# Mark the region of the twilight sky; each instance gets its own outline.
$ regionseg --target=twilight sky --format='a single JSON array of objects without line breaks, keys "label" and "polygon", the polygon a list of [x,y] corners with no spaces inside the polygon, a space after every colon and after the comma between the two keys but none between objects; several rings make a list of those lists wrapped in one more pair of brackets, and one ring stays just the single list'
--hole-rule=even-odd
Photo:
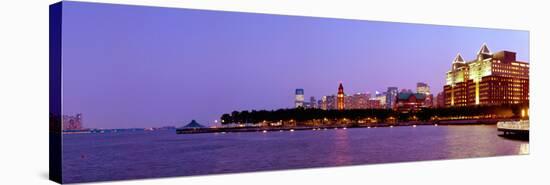
[{"label": "twilight sky", "polygon": [[315,96],[318,100],[321,96],[337,93],[338,82],[342,82],[346,93],[385,91],[388,86],[415,89],[416,82],[427,82],[434,93],[440,92],[445,82],[445,74],[456,54],[460,52],[466,60],[473,60],[482,43],[486,42],[492,52],[503,50],[515,51],[519,61],[528,61],[529,32],[525,31],[457,27],[289,16],[182,9],[73,2],[63,2],[63,114],[83,113],[85,128],[127,128],[131,127],[182,126],[193,119],[204,125],[210,125],[224,113],[239,110],[288,108],[293,106],[294,89],[304,88],[306,97]]}]

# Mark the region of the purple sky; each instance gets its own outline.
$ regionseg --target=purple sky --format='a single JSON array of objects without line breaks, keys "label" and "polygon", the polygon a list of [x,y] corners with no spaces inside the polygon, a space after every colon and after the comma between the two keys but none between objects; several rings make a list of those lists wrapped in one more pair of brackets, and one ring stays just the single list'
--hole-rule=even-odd
[{"label": "purple sky", "polygon": [[222,114],[236,110],[292,108],[295,88],[304,88],[307,99],[336,93],[339,81],[343,82],[346,93],[385,91],[388,86],[414,89],[417,82],[427,82],[434,93],[440,92],[445,82],[445,75],[458,51],[469,61],[474,58],[482,43],[486,42],[492,51],[509,50],[517,52],[518,60],[528,61],[528,49],[529,33],[525,31],[455,27],[289,16],[166,8],[70,2],[64,2],[63,25],[63,100],[65,114],[83,113],[85,127],[102,128],[152,127],[170,125],[181,126],[193,119],[204,125],[209,125]]}]

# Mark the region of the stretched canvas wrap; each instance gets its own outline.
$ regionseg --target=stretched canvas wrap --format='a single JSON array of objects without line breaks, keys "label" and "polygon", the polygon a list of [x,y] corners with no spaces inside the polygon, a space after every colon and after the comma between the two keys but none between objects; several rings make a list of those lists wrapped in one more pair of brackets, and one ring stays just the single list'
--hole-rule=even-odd
[{"label": "stretched canvas wrap", "polygon": [[294,169],[511,155],[529,154],[529,32],[525,31],[295,16],[139,6],[64,1],[50,5],[50,179],[60,183],[70,183]]}]

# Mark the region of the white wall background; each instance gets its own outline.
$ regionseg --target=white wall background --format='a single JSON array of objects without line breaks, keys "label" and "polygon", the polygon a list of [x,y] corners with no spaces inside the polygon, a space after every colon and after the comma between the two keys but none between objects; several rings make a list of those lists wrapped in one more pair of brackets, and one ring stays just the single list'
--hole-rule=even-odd
[{"label": "white wall background", "polygon": [[[335,0],[326,1],[284,0],[234,0],[230,1],[200,0],[93,0],[97,2],[105,2],[205,9],[326,17],[418,23],[496,28],[523,29],[531,31],[531,117],[532,129],[530,147],[532,155],[524,156],[502,157],[405,163],[299,170],[191,177],[181,177],[146,180],[120,181],[116,184],[297,184],[395,184],[399,183],[430,184],[549,184],[548,173],[550,169],[550,131],[547,104],[550,103],[547,92],[550,76],[547,72],[550,52],[549,37],[550,32],[548,20],[550,8],[544,1],[519,1],[493,0],[489,1],[469,0],[443,1],[439,0],[401,0],[397,1]],[[56,1],[50,0],[13,0],[3,1],[0,7],[0,179],[0,184],[54,184],[47,180],[48,170],[48,5]]]}]

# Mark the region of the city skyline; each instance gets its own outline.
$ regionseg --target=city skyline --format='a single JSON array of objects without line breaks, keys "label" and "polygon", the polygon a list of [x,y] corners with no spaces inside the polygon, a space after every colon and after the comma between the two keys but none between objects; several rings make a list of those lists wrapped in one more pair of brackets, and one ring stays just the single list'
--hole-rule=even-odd
[{"label": "city skyline", "polygon": [[417,81],[429,84],[432,95],[442,91],[449,65],[459,52],[465,60],[473,60],[480,45],[486,42],[493,51],[508,50],[516,52],[518,60],[529,62],[528,42],[529,33],[524,31],[443,26],[290,16],[180,9],[163,9],[152,7],[124,6],[65,2],[64,6],[72,7],[64,11],[63,54],[63,98],[64,114],[83,113],[86,117],[86,127],[97,128],[153,127],[186,123],[193,119],[204,125],[209,125],[223,113],[238,110],[293,108],[295,88],[304,88],[306,98],[313,96],[318,100],[325,95],[336,94],[338,82],[342,82],[347,92],[383,92],[389,87],[416,89]]}]

